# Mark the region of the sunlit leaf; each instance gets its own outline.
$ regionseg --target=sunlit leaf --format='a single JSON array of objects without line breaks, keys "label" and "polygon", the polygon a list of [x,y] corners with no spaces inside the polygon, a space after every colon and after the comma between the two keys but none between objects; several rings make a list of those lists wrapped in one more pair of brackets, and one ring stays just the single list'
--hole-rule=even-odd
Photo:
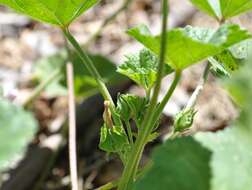
[{"label": "sunlit leaf", "polygon": [[155,189],[160,190],[210,190],[210,183],[211,173],[209,164],[210,160],[211,154],[208,150],[204,148],[197,142],[190,137],[180,138],[172,141],[168,141],[163,145],[159,146],[154,152],[152,157],[154,162],[153,165],[145,175],[137,181],[133,189],[136,190],[151,190]]},{"label": "sunlit leaf", "polygon": [[220,8],[220,4],[219,0],[190,0],[195,6],[204,12],[205,12],[211,16],[212,16],[218,19],[222,16]]},{"label": "sunlit leaf", "polygon": [[190,0],[194,5],[204,12],[205,12],[211,16],[212,16],[218,19],[219,20],[227,19],[245,12],[252,10],[252,0]]},{"label": "sunlit leaf", "polygon": [[[193,27],[178,28],[167,32],[167,49],[165,57],[165,62],[169,65],[176,70],[180,70],[207,58],[218,54],[237,43],[238,43],[246,39],[251,38],[251,34],[248,33],[248,31],[242,29],[237,25],[229,24],[225,24],[216,31],[210,29]],[[141,26],[131,29],[127,33],[133,37],[157,55],[159,55],[160,45],[160,36],[152,36],[148,30],[146,26],[141,25]]]},{"label": "sunlit leaf", "polygon": [[32,114],[26,111],[22,108],[14,105],[8,101],[0,98],[0,137],[1,141],[0,146],[0,171],[4,170],[11,166],[23,156],[25,152],[28,145],[34,137],[37,129],[37,123]]},{"label": "sunlit leaf", "polygon": [[233,0],[229,1],[225,0],[219,0],[220,2],[221,9],[222,15],[223,18],[227,19],[231,17],[235,16],[248,11],[252,10],[252,0]]},{"label": "sunlit leaf", "polygon": [[[142,49],[139,53],[127,55],[124,64],[120,65],[116,71],[128,77],[139,85],[143,87],[146,91],[149,91],[154,85],[156,81],[158,69],[158,61],[159,63],[157,56],[153,54],[153,53],[146,49]],[[164,75],[166,75],[172,72],[172,69],[167,65],[165,69],[165,71]]]},{"label": "sunlit leaf", "polygon": [[97,0],[0,0],[0,3],[9,7],[20,13],[27,15],[37,20],[44,22],[62,27],[66,27],[67,26],[76,18],[91,7],[99,1]]}]

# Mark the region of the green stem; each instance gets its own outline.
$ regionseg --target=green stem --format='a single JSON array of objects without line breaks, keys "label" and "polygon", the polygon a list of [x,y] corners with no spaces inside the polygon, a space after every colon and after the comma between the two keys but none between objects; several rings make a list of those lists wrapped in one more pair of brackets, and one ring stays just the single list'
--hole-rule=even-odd
[{"label": "green stem", "polygon": [[139,162],[148,137],[152,131],[153,127],[160,116],[162,112],[162,108],[164,108],[164,105],[168,102],[176,87],[179,81],[180,77],[180,72],[177,72],[172,84],[171,85],[166,95],[160,105],[155,111],[151,110],[156,113],[149,119],[149,120],[143,128],[142,133],[139,133],[139,135],[134,146],[129,158],[128,162],[126,164],[120,185],[125,185],[123,186],[119,186],[119,190],[129,190],[133,182],[135,173],[137,171]]},{"label": "green stem", "polygon": [[82,49],[76,40],[72,35],[68,29],[69,28],[64,28],[63,31],[64,35],[74,48],[84,64],[89,72],[96,81],[98,86],[99,90],[104,98],[106,100],[110,101],[110,102],[113,108],[114,107],[114,103],[104,82],[103,82],[101,77],[94,65],[92,61],[86,53]]},{"label": "green stem", "polygon": [[151,122],[152,125],[155,125],[156,121],[160,118],[163,111],[167,103],[170,99],[177,85],[180,80],[181,76],[181,72],[180,71],[176,71],[174,79],[169,89],[166,94],[162,100],[160,104],[155,111],[154,115],[154,119]]},{"label": "green stem", "polygon": [[167,28],[168,12],[168,0],[163,0],[162,3],[162,13],[163,17],[162,22],[162,29],[161,40],[160,55],[159,60],[158,73],[156,85],[154,89],[153,95],[150,102],[150,106],[149,106],[147,111],[138,136],[134,146],[131,153],[130,153],[128,162],[127,162],[124,170],[122,176],[121,180],[119,184],[118,190],[130,190],[131,187],[135,178],[135,177],[141,157],[146,141],[151,131],[152,131],[153,125],[151,125],[151,121],[155,119],[153,116],[154,116],[154,111],[156,107],[158,99],[159,92],[160,90],[164,67],[164,62],[166,50],[166,44],[167,36],[166,32]]},{"label": "green stem", "polygon": [[133,137],[130,123],[131,122],[127,121],[124,123],[126,124],[126,128],[129,139],[131,145],[133,145],[134,141],[133,142]]}]

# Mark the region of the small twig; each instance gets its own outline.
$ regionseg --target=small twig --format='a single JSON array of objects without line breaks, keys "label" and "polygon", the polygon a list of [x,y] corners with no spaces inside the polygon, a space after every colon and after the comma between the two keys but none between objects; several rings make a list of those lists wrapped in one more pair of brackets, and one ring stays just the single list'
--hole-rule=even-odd
[{"label": "small twig", "polygon": [[212,64],[208,63],[207,64],[205,68],[204,72],[201,78],[199,83],[191,96],[185,108],[186,110],[189,109],[194,108],[195,105],[198,99],[198,98],[202,91],[206,82],[207,82],[209,72],[211,65]]},{"label": "small twig", "polygon": [[78,183],[77,164],[77,159],[76,140],[76,120],[75,115],[76,117],[75,108],[74,88],[73,70],[73,66],[71,62],[67,63],[67,75],[68,95],[69,115],[69,156],[70,172],[70,176],[71,180],[72,190],[78,190]]},{"label": "small twig", "polygon": [[42,82],[35,88],[30,96],[24,101],[22,105],[25,107],[28,107],[32,101],[38,97],[42,91],[58,77],[59,77],[59,76],[61,72],[62,67],[61,67],[59,68],[58,68],[52,72],[46,80]]},{"label": "small twig", "polygon": [[104,20],[101,25],[97,30],[96,32],[91,35],[91,36],[84,45],[84,47],[86,47],[90,45],[101,33],[104,28],[112,21],[122,12],[127,9],[129,5],[132,1],[133,0],[124,0],[124,3],[113,13]]}]

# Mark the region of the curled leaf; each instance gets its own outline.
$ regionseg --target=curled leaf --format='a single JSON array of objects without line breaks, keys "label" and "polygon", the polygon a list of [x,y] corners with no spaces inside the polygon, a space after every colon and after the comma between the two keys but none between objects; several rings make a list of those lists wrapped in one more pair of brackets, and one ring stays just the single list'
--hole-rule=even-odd
[{"label": "curled leaf", "polygon": [[[116,71],[128,77],[139,85],[143,87],[146,91],[149,91],[154,85],[156,81],[158,69],[158,57],[150,51],[148,49],[144,49],[139,52],[139,53],[127,55],[124,64],[120,65]],[[172,70],[167,64],[166,66],[164,75],[171,74]]]}]

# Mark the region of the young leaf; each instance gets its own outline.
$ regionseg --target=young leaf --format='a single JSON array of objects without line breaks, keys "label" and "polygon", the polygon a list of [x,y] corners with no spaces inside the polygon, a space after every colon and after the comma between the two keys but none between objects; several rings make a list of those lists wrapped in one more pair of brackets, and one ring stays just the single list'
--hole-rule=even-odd
[{"label": "young leaf", "polygon": [[[120,65],[116,71],[128,77],[141,86],[147,91],[151,91],[150,90],[154,85],[156,81],[158,69],[158,59],[156,55],[155,55],[150,51],[146,49],[142,49],[139,53],[126,56],[126,60],[124,64]],[[172,69],[167,65],[165,71],[164,75],[171,73]]]},{"label": "young leaf", "polygon": [[[237,25],[229,24],[225,24],[216,31],[210,29],[200,28],[196,28],[190,27],[173,29],[167,33],[167,52],[165,58],[166,63],[176,70],[181,70],[189,66],[205,59],[212,56],[216,55],[220,53],[224,50],[244,40],[252,37],[247,31],[242,29]],[[152,36],[148,30],[146,26],[141,25],[141,26],[129,30],[128,33],[130,35],[140,42],[152,51],[157,55],[159,54],[160,45],[160,36]]]},{"label": "young leaf", "polygon": [[33,116],[28,112],[27,112],[20,107],[16,106],[12,104],[6,100],[0,98],[0,137],[1,141],[0,146],[0,172],[6,169],[12,165],[22,157],[25,152],[27,146],[34,137],[37,129],[37,123]]},{"label": "young leaf", "polygon": [[135,120],[138,124],[140,124],[144,116],[145,111],[148,105],[148,102],[146,98],[139,97],[134,95],[127,94],[125,95],[120,95],[118,98],[117,104],[117,108],[116,108],[119,115],[121,116],[122,120],[126,121],[126,122],[130,120],[131,119]]},{"label": "young leaf", "polygon": [[152,156],[153,160],[153,165],[147,172],[143,177],[136,181],[133,190],[168,190],[210,190],[210,183],[211,173],[209,163],[211,154],[208,150],[204,148],[197,142],[190,137],[185,138],[180,138],[171,141],[167,141],[164,145],[159,146],[154,152]]},{"label": "young leaf", "polygon": [[0,0],[0,3],[9,7],[20,13],[27,15],[37,20],[44,22],[62,27],[66,27],[75,19],[99,1],[97,0]]},{"label": "young leaf", "polygon": [[99,147],[100,149],[109,153],[117,153],[123,151],[129,147],[128,137],[127,136],[121,126],[116,126],[110,127],[105,124],[104,124],[101,129],[100,136],[100,140]]},{"label": "young leaf", "polygon": [[229,0],[231,1],[225,0],[190,0],[194,5],[204,12],[205,12],[211,16],[212,16],[218,19],[219,20],[224,20],[240,14],[251,10],[252,8],[252,0]]}]

